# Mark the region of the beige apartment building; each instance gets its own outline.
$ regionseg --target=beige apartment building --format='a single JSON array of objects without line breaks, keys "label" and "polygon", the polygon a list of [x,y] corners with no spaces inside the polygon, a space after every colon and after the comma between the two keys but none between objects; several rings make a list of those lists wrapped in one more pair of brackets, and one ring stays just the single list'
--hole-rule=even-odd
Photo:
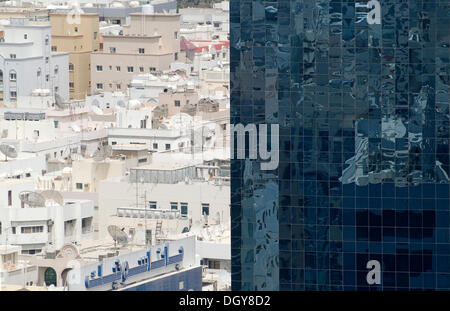
[{"label": "beige apartment building", "polygon": [[80,24],[69,24],[67,20],[67,14],[63,13],[50,14],[50,20],[52,31],[52,51],[63,52],[70,52],[69,71],[69,90],[71,99],[84,99],[86,95],[91,95],[91,53],[99,51],[100,44],[99,33],[99,15],[94,13],[80,15]]},{"label": "beige apartment building", "polygon": [[91,88],[92,93],[100,93],[106,91],[126,91],[128,85],[131,81],[133,76],[146,73],[163,70],[168,70],[171,62],[178,61],[184,61],[185,56],[180,53],[180,14],[152,14],[134,13],[130,15],[130,24],[123,26],[123,35],[103,35],[103,51],[95,52],[91,54],[91,77],[92,81]]},{"label": "beige apartment building", "polygon": [[183,111],[183,109],[185,106],[190,104],[196,106],[198,103],[198,93],[194,90],[172,91],[170,89],[169,91],[160,93],[158,97],[158,105],[166,105],[167,107],[168,115],[166,116],[170,117]]}]

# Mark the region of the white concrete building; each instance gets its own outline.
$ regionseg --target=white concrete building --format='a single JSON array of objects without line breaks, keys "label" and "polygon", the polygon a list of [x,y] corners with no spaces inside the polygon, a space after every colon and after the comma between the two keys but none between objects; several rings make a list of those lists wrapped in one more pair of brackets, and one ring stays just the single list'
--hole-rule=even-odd
[{"label": "white concrete building", "polygon": [[185,150],[189,150],[191,139],[191,131],[175,130],[149,129],[143,128],[108,128],[108,144],[113,146],[116,145],[127,145],[131,144],[138,145],[143,145],[147,146],[148,150],[156,152],[163,152]]},{"label": "white concrete building", "polygon": [[[116,215],[121,208],[135,208],[162,213],[179,212],[180,216],[189,219],[193,222],[202,220],[206,217],[210,221],[225,223],[230,220],[230,186],[221,181],[220,167],[201,165],[201,161],[196,161],[198,165],[185,163],[165,162],[155,161],[154,164],[130,169],[130,175],[122,178],[111,179],[100,182],[99,191],[99,238],[106,236],[106,225],[109,216]],[[155,213],[154,217],[158,217]]]},{"label": "white concrete building", "polygon": [[117,107],[116,112],[116,127],[121,128],[134,128],[151,129],[152,125],[152,116],[150,108],[146,108],[140,107],[133,109],[128,109],[120,107]]},{"label": "white concrete building", "polygon": [[0,44],[0,98],[6,106],[15,107],[19,97],[31,95],[36,89],[47,89],[53,94],[59,94],[63,100],[69,100],[69,53],[57,53],[51,51],[51,29],[50,25],[42,24],[30,24],[27,19],[16,18],[11,18],[9,25],[4,25],[4,39]]},{"label": "white concrete building", "polygon": [[0,236],[1,244],[8,244],[20,246],[22,254],[32,254],[39,253],[43,247],[49,244],[59,248],[66,243],[80,243],[84,239],[92,238],[93,234],[93,230],[92,226],[93,222],[94,210],[93,202],[86,200],[66,200],[62,206],[52,201],[46,200],[44,204],[35,207],[31,207],[18,198],[21,193],[34,191],[34,181],[31,179],[4,179],[0,181],[0,221],[2,229]]},{"label": "white concrete building", "polygon": [[36,283],[38,278],[38,270],[36,266],[32,266],[27,264],[26,260],[20,260],[20,253],[21,249],[19,246],[7,245],[0,245],[0,291],[7,290],[9,286],[14,285],[23,287],[37,284]]},{"label": "white concrete building", "polygon": [[[105,258],[101,261],[91,262],[69,271],[65,280],[66,286],[69,291],[87,291],[126,290],[133,290],[133,288],[142,288],[139,290],[161,290],[164,288],[172,291],[177,290],[201,290],[201,268],[196,261],[195,248],[195,237],[188,237],[186,238],[159,245],[121,254],[112,258]],[[166,277],[167,283],[163,286],[155,283]]]},{"label": "white concrete building", "polygon": [[[46,161],[54,159],[63,159],[74,153],[80,153],[81,134],[71,131],[63,132],[58,129],[55,120],[47,118],[45,113],[41,110],[10,108],[5,108],[0,111],[0,133],[2,133],[2,142],[16,146],[17,152],[27,153],[36,156],[44,156]],[[22,169],[28,169],[27,166]]]}]

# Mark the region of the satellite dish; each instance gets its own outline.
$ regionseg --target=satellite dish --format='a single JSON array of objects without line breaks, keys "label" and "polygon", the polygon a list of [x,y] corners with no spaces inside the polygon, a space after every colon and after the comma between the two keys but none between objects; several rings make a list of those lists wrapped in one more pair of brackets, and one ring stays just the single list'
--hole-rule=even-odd
[{"label": "satellite dish", "polygon": [[121,229],[117,226],[113,225],[111,225],[107,227],[108,232],[114,241],[115,243],[124,244],[128,243],[129,239],[128,235]]},{"label": "satellite dish", "polygon": [[0,152],[4,154],[5,156],[5,161],[9,160],[8,159],[8,157],[12,158],[16,158],[18,154],[16,149],[14,146],[5,144],[1,144],[0,147]]},{"label": "satellite dish", "polygon": [[94,154],[93,157],[95,161],[102,161],[109,157],[111,155],[112,151],[112,147],[108,145],[100,146],[102,147],[97,148],[97,149]]},{"label": "satellite dish", "polygon": [[45,202],[50,201],[52,201],[56,203],[61,206],[64,205],[64,200],[62,196],[58,191],[50,190],[45,190],[40,193],[41,195],[45,200]]},{"label": "satellite dish", "polygon": [[73,130],[73,131],[78,133],[81,132],[81,129],[77,124],[73,123],[72,122],[71,127]]},{"label": "satellite dish", "polygon": [[104,115],[104,114],[103,110],[96,106],[92,106],[91,109],[94,114],[99,115]]},{"label": "satellite dish", "polygon": [[23,203],[30,206],[31,207],[45,207],[45,198],[40,194],[36,192],[28,191],[23,191],[19,193],[19,198],[21,201]]},{"label": "satellite dish", "polygon": [[55,94],[55,105],[60,109],[64,109],[67,105],[68,104],[64,103],[60,95],[59,94]]}]

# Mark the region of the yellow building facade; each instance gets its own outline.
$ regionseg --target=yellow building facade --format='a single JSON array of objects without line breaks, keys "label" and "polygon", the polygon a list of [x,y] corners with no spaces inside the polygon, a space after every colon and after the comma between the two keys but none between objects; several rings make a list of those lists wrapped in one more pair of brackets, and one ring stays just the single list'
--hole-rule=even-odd
[{"label": "yellow building facade", "polygon": [[81,14],[79,20],[72,18],[68,18],[66,14],[51,13],[50,20],[52,31],[52,51],[61,52],[70,52],[69,77],[70,99],[84,99],[86,95],[90,95],[91,81],[90,58],[91,52],[96,52],[100,49],[99,30],[99,18],[98,14]]}]

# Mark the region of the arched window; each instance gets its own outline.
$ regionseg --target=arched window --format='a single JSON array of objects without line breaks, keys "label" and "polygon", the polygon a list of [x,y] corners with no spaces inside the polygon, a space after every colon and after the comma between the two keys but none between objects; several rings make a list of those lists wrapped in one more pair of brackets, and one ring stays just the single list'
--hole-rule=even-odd
[{"label": "arched window", "polygon": [[10,70],[9,74],[10,80],[11,81],[16,81],[17,79],[17,74],[15,70]]}]

